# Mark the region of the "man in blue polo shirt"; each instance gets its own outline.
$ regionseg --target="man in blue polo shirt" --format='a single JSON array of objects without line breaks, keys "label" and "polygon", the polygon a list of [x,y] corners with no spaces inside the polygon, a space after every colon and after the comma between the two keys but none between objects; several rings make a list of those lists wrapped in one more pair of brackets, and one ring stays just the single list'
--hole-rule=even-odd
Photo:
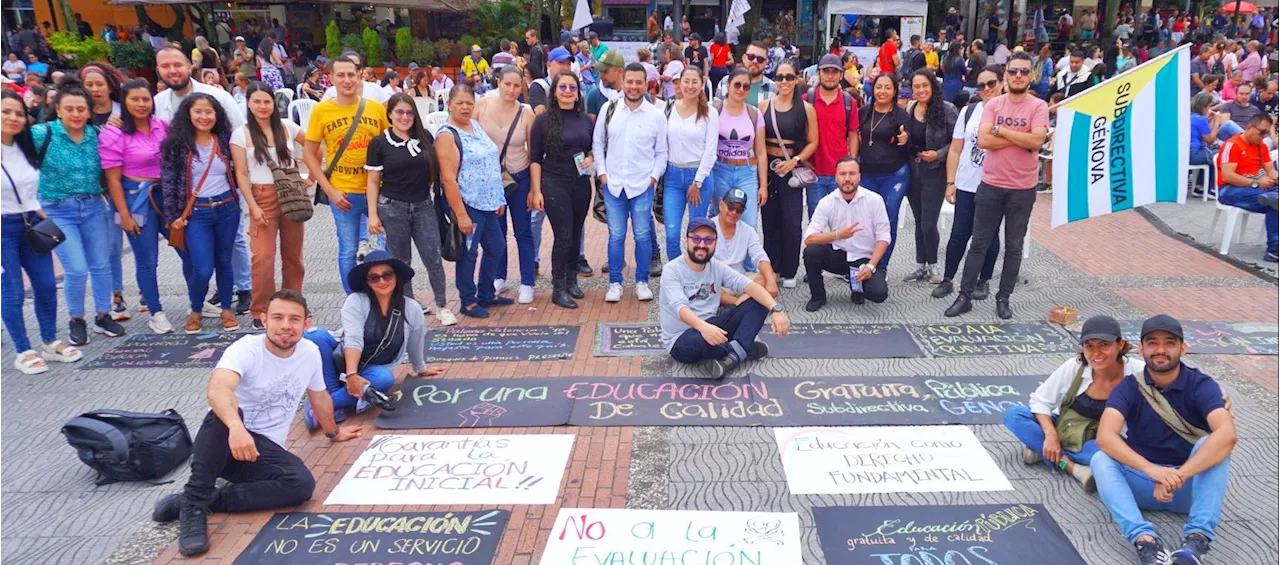
[{"label": "man in blue polo shirt", "polygon": [[[1228,483],[1230,455],[1236,441],[1236,429],[1218,383],[1200,371],[1180,362],[1187,349],[1180,322],[1166,315],[1157,315],[1145,321],[1140,332],[1140,351],[1147,365],[1141,377],[1128,376],[1112,391],[1097,431],[1098,453],[1090,460],[1100,498],[1127,540],[1136,546],[1141,564],[1195,565],[1210,548]],[[1182,547],[1170,554],[1156,536],[1156,528],[1142,517],[1141,509],[1188,513]],[[1127,423],[1127,439],[1119,434]]]}]

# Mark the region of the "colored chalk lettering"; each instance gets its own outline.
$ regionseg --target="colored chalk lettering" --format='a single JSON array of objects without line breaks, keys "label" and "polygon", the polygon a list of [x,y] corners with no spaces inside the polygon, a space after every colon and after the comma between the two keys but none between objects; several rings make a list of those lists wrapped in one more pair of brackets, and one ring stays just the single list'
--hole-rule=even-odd
[{"label": "colored chalk lettering", "polygon": [[578,328],[574,326],[506,326],[496,327],[447,328],[427,331],[426,340],[426,356],[429,363],[454,362],[492,362],[564,360],[572,357],[578,334]]},{"label": "colored chalk lettering", "polygon": [[563,565],[573,563],[611,564],[760,565],[801,563],[798,516],[794,513],[733,512],[562,508],[550,533],[540,565]]},{"label": "colored chalk lettering", "polygon": [[[844,358],[848,359],[869,358],[903,358],[924,357],[923,353],[913,340],[906,326],[898,324],[793,324],[786,338],[777,338],[767,326],[758,337],[770,345],[770,356],[778,358]],[[597,339],[596,356],[665,355],[666,351],[662,344],[659,326],[652,324],[601,324]]]},{"label": "colored chalk lettering", "polygon": [[215,366],[223,351],[243,335],[232,333],[216,333],[189,335],[167,334],[134,334],[113,348],[88,361],[81,366],[80,370],[140,368],[211,368]]},{"label": "colored chalk lettering", "polygon": [[1013,355],[1062,355],[1076,352],[1079,346],[1060,330],[1048,324],[1038,323],[1003,323],[999,324],[946,324],[909,326],[909,332],[923,347],[925,352],[933,357],[957,357]]}]

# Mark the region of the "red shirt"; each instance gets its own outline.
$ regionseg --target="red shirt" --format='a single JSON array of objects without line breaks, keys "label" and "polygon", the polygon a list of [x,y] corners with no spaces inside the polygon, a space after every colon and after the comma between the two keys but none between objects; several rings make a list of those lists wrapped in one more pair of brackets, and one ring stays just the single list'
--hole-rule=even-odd
[{"label": "red shirt", "polygon": [[817,150],[810,160],[817,175],[824,176],[834,176],[836,164],[840,159],[849,155],[847,137],[850,132],[857,132],[859,127],[857,102],[852,105],[852,116],[846,113],[843,98],[846,94],[839,90],[832,104],[825,103],[821,95],[821,87],[812,91],[819,133],[819,140]]},{"label": "red shirt", "polygon": [[896,66],[894,63],[894,56],[898,54],[898,49],[897,44],[893,41],[886,41],[880,48],[878,56],[878,60],[881,73],[892,73],[896,72]]},{"label": "red shirt", "polygon": [[[1263,173],[1263,166],[1270,161],[1269,151],[1263,143],[1249,144],[1241,133],[1227,140],[1221,147],[1218,154],[1218,167],[1220,168],[1227,163],[1233,163],[1237,165],[1235,173],[1247,177],[1255,177]],[[1224,175],[1219,174],[1217,178],[1217,183],[1220,188],[1225,185]]]},{"label": "red shirt", "polygon": [[711,58],[711,67],[726,67],[731,48],[728,44],[720,45],[712,43],[709,47]]}]

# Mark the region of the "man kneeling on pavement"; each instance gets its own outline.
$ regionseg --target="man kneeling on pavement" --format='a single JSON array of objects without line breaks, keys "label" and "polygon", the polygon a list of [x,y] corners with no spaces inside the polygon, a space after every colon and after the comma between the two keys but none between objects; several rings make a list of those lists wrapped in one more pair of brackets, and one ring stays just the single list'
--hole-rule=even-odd
[{"label": "man kneeling on pavement", "polygon": [[828,194],[820,200],[805,232],[803,259],[812,297],[804,308],[809,312],[817,311],[826,304],[826,291],[823,271],[849,277],[852,303],[861,305],[866,299],[879,304],[888,298],[888,289],[885,271],[878,271],[877,266],[891,242],[890,225],[883,198],[878,194],[860,187],[860,166],[854,158],[844,157],[836,164],[836,181],[838,190]]},{"label": "man kneeling on pavement", "polygon": [[[716,260],[724,263],[732,269],[746,276],[752,281],[761,284],[774,299],[779,294],[777,277],[759,236],[751,225],[743,223],[741,219],[747,204],[747,194],[741,189],[735,188],[728,191],[719,203],[719,213],[716,219],[718,225],[717,242],[715,248]],[[738,293],[722,288],[720,292],[722,305],[735,305],[750,299],[749,295]],[[747,267],[753,268],[754,272],[747,274]]]},{"label": "man kneeling on pavement", "polygon": [[[1090,461],[1099,496],[1127,540],[1135,545],[1142,565],[1166,564],[1195,565],[1210,549],[1228,484],[1230,456],[1237,439],[1234,421],[1217,381],[1180,361],[1187,349],[1180,322],[1166,315],[1157,315],[1145,321],[1140,333],[1140,350],[1146,365],[1141,375],[1127,376],[1110,394],[1098,427],[1096,443],[1100,450]],[[1182,546],[1170,554],[1157,536],[1156,528],[1141,515],[1143,509],[1188,513]],[[1127,436],[1121,436],[1121,429],[1127,426]]]},{"label": "man kneeling on pavement", "polygon": [[[166,496],[156,504],[152,518],[161,522],[180,520],[179,551],[186,556],[200,555],[209,549],[207,521],[209,512],[249,512],[293,506],[311,498],[316,480],[300,458],[284,449],[288,433],[304,389],[327,438],[336,443],[361,437],[360,426],[341,428],[334,422],[332,401],[324,383],[321,356],[316,344],[302,338],[304,330],[311,325],[311,316],[304,297],[292,290],[280,290],[268,300],[265,316],[265,333],[243,337],[228,347],[212,373],[207,393],[211,408],[194,438],[190,477],[182,493]],[[217,489],[216,479],[224,478],[231,484]]]},{"label": "man kneeling on pavement", "polygon": [[[773,332],[781,337],[789,331],[789,321],[781,306],[764,287],[714,258],[718,239],[716,221],[705,218],[691,218],[686,229],[686,255],[668,262],[663,268],[660,302],[660,316],[663,344],[677,362],[691,364],[710,359],[714,362],[713,377],[722,378],[743,361],[758,359],[768,354],[768,345],[756,339],[767,315],[771,317]],[[723,289],[748,296],[723,315],[716,315]],[[736,237],[742,237],[747,230],[741,230]]]}]

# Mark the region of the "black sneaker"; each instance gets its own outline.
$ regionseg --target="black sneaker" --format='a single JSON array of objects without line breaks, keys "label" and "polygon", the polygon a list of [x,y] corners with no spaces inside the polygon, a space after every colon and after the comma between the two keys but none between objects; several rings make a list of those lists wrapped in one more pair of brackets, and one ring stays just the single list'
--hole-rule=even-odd
[{"label": "black sneaker", "polygon": [[712,377],[718,379],[725,377],[742,362],[736,355],[731,354],[720,359],[713,360]]},{"label": "black sneaker", "polygon": [[254,318],[251,324],[252,331],[265,331],[265,324],[259,319]]},{"label": "black sneaker", "polygon": [[805,308],[805,312],[815,312],[820,309],[825,305],[826,301],[825,299],[811,299],[806,303]]},{"label": "black sneaker", "polygon": [[769,353],[769,346],[764,342],[759,340],[755,340],[747,352],[747,360],[757,360],[766,357]]},{"label": "black sneaker", "polygon": [[975,287],[975,289],[971,296],[972,300],[979,301],[987,299],[990,294],[990,280],[979,280]]},{"label": "black sneaker", "polygon": [[953,281],[945,279],[939,283],[936,288],[932,291],[931,296],[935,298],[943,298],[951,294],[954,290]]},{"label": "black sneaker", "polygon": [[1198,565],[1201,563],[1200,558],[1210,551],[1210,540],[1202,534],[1194,533],[1187,536],[1184,541],[1182,547],[1175,551],[1170,555],[1171,561],[1174,565]]},{"label": "black sneaker", "polygon": [[961,292],[951,306],[944,312],[944,316],[949,317],[955,317],[968,312],[972,309],[972,305],[970,297],[963,292]]},{"label": "black sneaker", "polygon": [[152,519],[156,522],[171,522],[179,519],[182,505],[184,499],[181,493],[166,495],[156,503],[153,509]]},{"label": "black sneaker", "polygon": [[207,522],[208,516],[207,510],[198,505],[186,503],[182,505],[180,513],[179,538],[179,550],[181,554],[188,557],[203,554],[209,550],[208,526]]},{"label": "black sneaker", "polygon": [[100,333],[110,337],[117,337],[125,335],[127,333],[121,324],[113,319],[110,314],[100,314],[95,317],[95,321],[92,330],[96,333]]},{"label": "black sneaker", "polygon": [[1280,210],[1280,197],[1270,193],[1265,193],[1257,196],[1257,201],[1264,206],[1276,210]]},{"label": "black sneaker", "polygon": [[1140,565],[1167,565],[1171,556],[1157,537],[1149,541],[1139,541],[1135,543]]},{"label": "black sneaker", "polygon": [[371,405],[376,406],[387,412],[393,411],[397,408],[395,402],[383,393],[372,386],[366,385],[362,395],[363,399]]},{"label": "black sneaker", "polygon": [[655,255],[651,259],[649,269],[651,277],[660,277],[663,268],[665,264],[659,256]]},{"label": "black sneaker", "polygon": [[1011,319],[1014,316],[1008,298],[997,298],[996,300],[996,309],[998,317],[1005,320]]},{"label": "black sneaker", "polygon": [[594,271],[584,256],[580,256],[576,266],[577,274],[584,277],[593,277]]},{"label": "black sneaker", "polygon": [[1270,263],[1275,263],[1280,262],[1280,258],[1275,251],[1269,251],[1264,254],[1262,261]]},{"label": "black sneaker", "polygon": [[864,293],[860,292],[851,292],[850,299],[853,304],[857,305],[861,305],[865,303],[865,297]]},{"label": "black sneaker", "polygon": [[233,311],[238,315],[242,315],[248,313],[251,308],[251,292],[246,290],[244,290],[235,292],[235,301],[233,307]]},{"label": "black sneaker", "polygon": [[69,341],[71,345],[78,346],[83,346],[90,342],[87,329],[87,321],[83,318],[72,318],[69,322]]}]

